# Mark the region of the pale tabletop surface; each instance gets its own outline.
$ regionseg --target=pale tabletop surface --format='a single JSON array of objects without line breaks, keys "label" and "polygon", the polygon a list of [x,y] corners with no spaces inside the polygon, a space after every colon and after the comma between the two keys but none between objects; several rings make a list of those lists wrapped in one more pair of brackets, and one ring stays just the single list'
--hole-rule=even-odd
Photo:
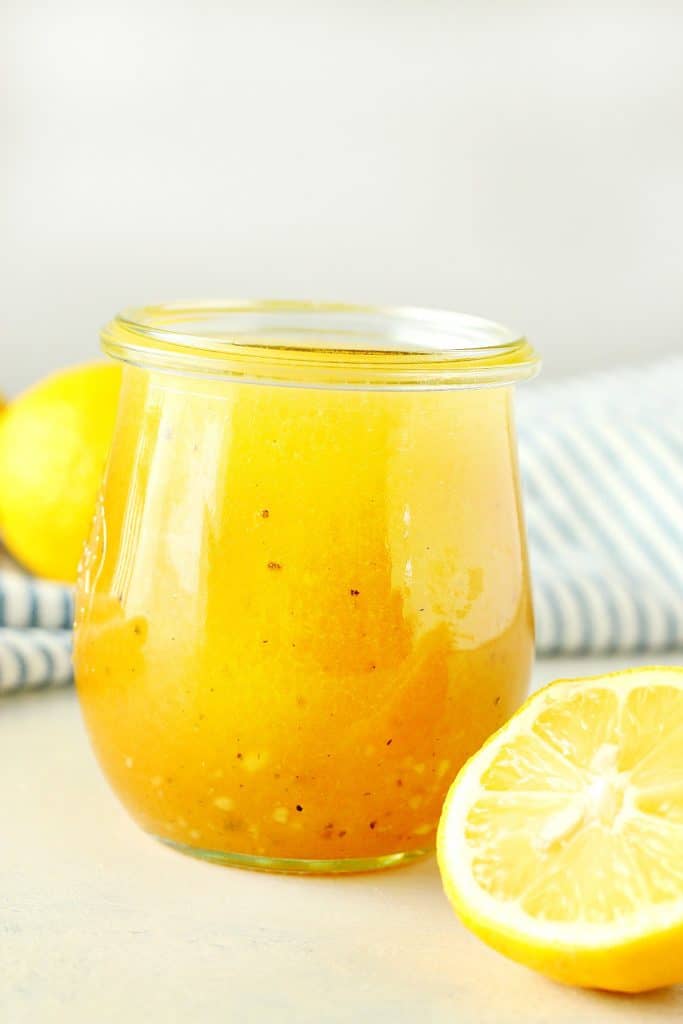
[{"label": "pale tabletop surface", "polygon": [[[147,838],[129,820],[104,783],[89,748],[72,688],[64,691],[7,698],[0,701],[0,880],[0,1020],[5,1024],[106,1024],[236,1022],[318,1024],[329,1022],[413,1022],[478,1024],[676,1021],[683,1020],[683,987],[639,997],[621,997],[562,988],[504,959],[470,936],[453,915],[442,893],[434,860],[387,873],[334,880],[259,875],[208,865],[176,854]],[[544,661],[536,667],[535,686],[562,675],[594,673],[635,663],[633,658],[612,660]],[[648,661],[682,663],[682,655]]]}]

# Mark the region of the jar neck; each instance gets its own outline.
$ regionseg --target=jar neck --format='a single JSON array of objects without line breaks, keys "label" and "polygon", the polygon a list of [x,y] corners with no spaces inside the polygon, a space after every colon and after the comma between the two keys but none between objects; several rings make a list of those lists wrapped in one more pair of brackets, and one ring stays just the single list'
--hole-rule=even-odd
[{"label": "jar neck", "polygon": [[154,370],[258,383],[317,388],[403,389],[461,388],[508,385],[535,375],[539,365],[538,357],[526,339],[497,324],[464,314],[407,308],[389,308],[298,302],[239,302],[235,301],[161,305],[126,311],[115,318],[102,332],[103,349],[115,358]]}]

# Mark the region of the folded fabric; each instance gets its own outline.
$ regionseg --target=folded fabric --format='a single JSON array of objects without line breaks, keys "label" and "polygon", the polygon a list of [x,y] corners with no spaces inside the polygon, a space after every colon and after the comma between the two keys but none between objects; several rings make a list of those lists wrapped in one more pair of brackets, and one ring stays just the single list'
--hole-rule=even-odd
[{"label": "folded fabric", "polygon": [[519,389],[518,418],[521,463],[535,601],[538,652],[547,655],[671,650],[683,646],[683,402],[683,359],[675,358],[651,367],[634,368]]},{"label": "folded fabric", "polygon": [[25,629],[0,628],[0,694],[22,689],[38,689],[70,682],[73,676],[71,660],[72,633],[69,629],[51,630],[37,628]]},{"label": "folded fabric", "polygon": [[[676,358],[649,368],[628,369],[518,389],[518,431],[536,615],[537,649],[541,655],[655,652],[683,647],[683,401],[683,359]],[[8,560],[0,561],[0,692],[44,687],[71,681],[70,653],[73,604],[71,588],[29,578]]]},{"label": "folded fabric", "polygon": [[73,608],[72,588],[60,584],[35,579],[25,574],[6,555],[0,555],[0,694],[21,689],[34,689],[71,682],[72,678],[71,655]]},{"label": "folded fabric", "polygon": [[30,629],[38,626],[47,629],[70,629],[73,621],[73,607],[72,588],[62,584],[39,580],[29,576],[22,572],[6,555],[0,558],[0,627],[9,627],[15,629]]}]

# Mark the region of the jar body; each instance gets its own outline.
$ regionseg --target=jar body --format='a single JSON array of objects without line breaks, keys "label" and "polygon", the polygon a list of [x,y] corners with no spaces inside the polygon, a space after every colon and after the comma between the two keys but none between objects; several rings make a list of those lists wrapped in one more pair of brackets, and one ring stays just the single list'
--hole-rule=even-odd
[{"label": "jar body", "polygon": [[445,792],[461,764],[518,707],[527,686],[533,654],[533,629],[512,417],[512,388],[444,390],[343,390],[269,386],[199,378],[126,367],[112,453],[79,582],[74,663],[81,702],[96,754],[116,793],[146,831],[185,850],[228,862],[282,870],[345,870],[381,866],[431,849]]}]

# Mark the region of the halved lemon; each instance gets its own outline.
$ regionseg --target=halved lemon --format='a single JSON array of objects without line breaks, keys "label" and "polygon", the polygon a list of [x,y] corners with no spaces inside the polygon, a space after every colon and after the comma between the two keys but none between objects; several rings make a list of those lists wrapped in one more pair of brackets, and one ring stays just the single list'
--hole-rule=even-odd
[{"label": "halved lemon", "polygon": [[445,803],[438,834],[438,859],[446,892],[463,923],[488,944],[513,959],[564,983],[627,992],[638,992],[683,981],[683,668],[653,667],[582,679],[559,680],[539,692],[467,762],[454,782]]}]

